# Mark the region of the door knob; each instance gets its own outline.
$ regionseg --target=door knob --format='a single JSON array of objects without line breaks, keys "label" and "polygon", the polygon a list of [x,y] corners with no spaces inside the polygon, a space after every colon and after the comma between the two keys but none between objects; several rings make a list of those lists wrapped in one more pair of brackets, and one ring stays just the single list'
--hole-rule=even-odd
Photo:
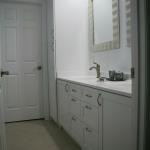
[{"label": "door knob", "polygon": [[37,69],[38,70],[42,70],[42,66],[38,66]]},{"label": "door knob", "polygon": [[2,78],[4,75],[9,75],[9,71],[1,71],[0,75],[1,75]]}]

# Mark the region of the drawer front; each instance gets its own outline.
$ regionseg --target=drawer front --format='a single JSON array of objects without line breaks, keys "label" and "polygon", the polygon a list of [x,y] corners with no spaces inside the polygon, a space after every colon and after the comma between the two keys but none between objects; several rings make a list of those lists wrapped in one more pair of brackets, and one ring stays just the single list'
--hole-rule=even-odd
[{"label": "drawer front", "polygon": [[99,149],[98,134],[96,131],[91,128],[87,126],[85,126],[84,131],[84,149],[89,150],[98,150]]},{"label": "drawer front", "polygon": [[94,89],[88,88],[84,88],[83,95],[83,100],[88,103],[93,105],[97,106],[102,103],[101,97],[102,93],[99,91]]},{"label": "drawer front", "polygon": [[80,146],[84,145],[83,144],[83,131],[84,133],[83,129],[83,125],[77,117],[73,116],[71,118],[71,135]]},{"label": "drawer front", "polygon": [[82,119],[84,122],[84,123],[88,125],[94,129],[98,131],[98,112],[99,112],[97,107],[94,106],[87,103],[82,103]]},{"label": "drawer front", "polygon": [[71,84],[70,88],[71,86],[70,90],[71,88],[71,95],[74,97],[81,98],[82,93],[81,86],[73,84]]},{"label": "drawer front", "polygon": [[76,98],[71,96],[70,99],[70,113],[76,116],[80,117],[81,115],[80,116],[81,112],[81,104],[80,100]]}]

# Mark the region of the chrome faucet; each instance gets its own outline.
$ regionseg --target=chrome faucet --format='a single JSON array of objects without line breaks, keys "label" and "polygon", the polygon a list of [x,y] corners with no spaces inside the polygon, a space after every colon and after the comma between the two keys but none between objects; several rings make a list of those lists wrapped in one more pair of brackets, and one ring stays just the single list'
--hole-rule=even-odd
[{"label": "chrome faucet", "polygon": [[93,66],[88,69],[91,70],[95,69],[97,74],[97,78],[100,78],[100,65],[97,63],[92,63],[96,65],[97,66]]}]

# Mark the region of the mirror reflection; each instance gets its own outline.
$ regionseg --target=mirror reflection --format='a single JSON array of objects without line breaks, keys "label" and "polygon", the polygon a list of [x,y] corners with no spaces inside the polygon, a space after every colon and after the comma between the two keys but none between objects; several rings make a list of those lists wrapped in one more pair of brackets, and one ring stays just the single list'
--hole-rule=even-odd
[{"label": "mirror reflection", "polygon": [[[89,16],[91,28],[90,29],[92,30],[93,42],[92,44],[95,51],[103,50],[107,50],[116,49],[120,48],[120,33],[119,14],[119,5],[118,0],[90,0],[89,6],[90,6],[89,12]],[[91,13],[93,14],[90,14]]]},{"label": "mirror reflection", "polygon": [[93,3],[94,25],[94,44],[97,44],[105,42],[112,41],[113,39],[113,22],[112,5],[112,0],[94,0]]}]

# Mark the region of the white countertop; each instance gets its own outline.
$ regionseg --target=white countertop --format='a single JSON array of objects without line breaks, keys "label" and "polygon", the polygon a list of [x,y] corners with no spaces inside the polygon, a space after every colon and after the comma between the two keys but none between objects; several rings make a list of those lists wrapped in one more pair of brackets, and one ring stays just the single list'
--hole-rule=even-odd
[{"label": "white countertop", "polygon": [[83,85],[94,88],[99,89],[104,91],[113,93],[129,97],[133,96],[132,95],[132,82],[131,80],[121,81],[107,81],[107,80],[103,82],[104,81],[100,81],[94,77],[75,77],[71,76],[73,77],[67,76],[69,77],[65,76],[67,77],[58,77],[57,79],[68,81],[73,83],[77,83],[78,84]]}]

